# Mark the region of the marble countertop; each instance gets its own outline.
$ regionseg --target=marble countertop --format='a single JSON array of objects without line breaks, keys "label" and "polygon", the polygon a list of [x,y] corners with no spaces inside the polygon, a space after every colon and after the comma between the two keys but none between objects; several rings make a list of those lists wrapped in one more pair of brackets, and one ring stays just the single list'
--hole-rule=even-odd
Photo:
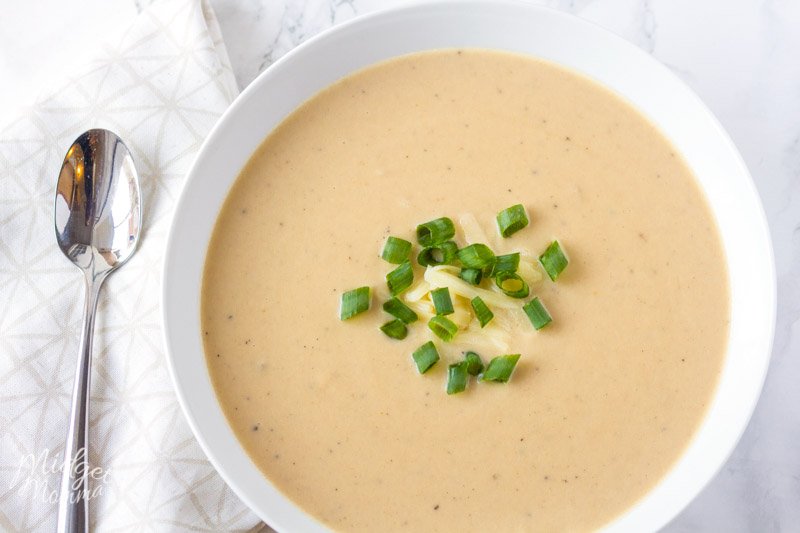
[{"label": "marble countertop", "polygon": [[[570,12],[605,27],[631,41],[667,65],[701,96],[731,135],[750,168],[767,213],[773,239],[778,279],[778,317],[772,362],[763,393],[752,420],[730,460],[698,498],[664,530],[670,532],[699,531],[800,531],[800,351],[800,29],[800,2],[791,0],[543,0],[533,2]],[[72,2],[30,0],[16,3],[13,14],[0,17],[0,124],[59,72],[60,65],[73,61],[98,33],[111,30],[145,7],[150,0],[76,0]],[[356,15],[402,3],[397,0],[211,0],[219,20],[238,82],[242,88],[279,57],[310,36]],[[88,31],[74,31],[75,21]]]}]

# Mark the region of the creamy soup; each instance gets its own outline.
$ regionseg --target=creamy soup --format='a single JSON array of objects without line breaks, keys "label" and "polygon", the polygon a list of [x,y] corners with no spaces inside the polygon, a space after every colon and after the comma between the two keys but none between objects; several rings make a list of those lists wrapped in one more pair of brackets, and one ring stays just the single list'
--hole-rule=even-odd
[{"label": "creamy soup", "polygon": [[[202,323],[208,367],[219,401],[238,439],[262,473],[289,498],[328,527],[343,531],[584,531],[601,527],[631,506],[661,479],[689,443],[713,394],[725,353],[729,316],[726,266],[714,219],[689,169],[667,140],[630,105],[592,81],[546,62],[497,52],[444,50],[401,57],[358,72],[327,88],[296,110],[261,144],[236,181],[219,216],[207,255],[202,296]],[[458,360],[468,345],[436,341],[442,359],[424,375],[418,374],[410,353],[432,336],[423,321],[411,325],[405,341],[391,340],[378,329],[389,317],[380,309],[387,296],[384,275],[393,268],[379,257],[387,234],[415,241],[415,225],[442,216],[475,223],[497,253],[521,250],[537,255],[556,236],[570,255],[570,264],[555,284],[546,278],[530,289],[546,303],[554,322],[538,332],[521,316],[501,347],[475,340],[483,361],[505,352],[522,355],[508,384],[470,382],[463,394],[444,393],[448,363]],[[349,321],[338,320],[340,293],[364,285],[373,287],[372,308]],[[501,239],[493,222],[498,211],[519,202],[527,208],[531,225],[508,239]],[[455,241],[464,246],[466,237],[460,229]]]}]

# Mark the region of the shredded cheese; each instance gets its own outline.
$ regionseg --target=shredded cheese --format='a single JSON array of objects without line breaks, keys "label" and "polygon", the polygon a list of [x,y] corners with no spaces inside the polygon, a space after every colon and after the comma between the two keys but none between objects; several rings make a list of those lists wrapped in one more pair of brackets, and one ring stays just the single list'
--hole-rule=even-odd
[{"label": "shredded cheese", "polygon": [[538,261],[536,258],[521,255],[517,272],[519,276],[523,278],[528,284],[530,286],[536,285],[544,279],[541,271],[538,266]]},{"label": "shredded cheese", "polygon": [[[520,312],[522,303],[519,299],[512,298],[504,294],[492,282],[489,288],[482,288],[471,285],[459,277],[460,268],[451,265],[427,266],[422,277],[400,297],[419,315],[420,319],[426,322],[437,314],[429,293],[434,289],[446,287],[451,292],[454,312],[446,316],[457,325],[460,331],[450,344],[455,348],[483,350],[491,352],[506,352],[509,348],[511,337],[511,331],[525,326],[521,324],[525,315]],[[519,266],[517,272],[530,287],[541,282],[544,278],[536,257],[526,249],[521,249]],[[473,214],[465,214],[460,217],[461,228],[466,243],[492,243],[495,239],[490,239]],[[482,329],[469,302],[477,295],[494,311],[494,319]]]},{"label": "shredded cheese", "polygon": [[426,296],[431,289],[430,285],[426,281],[422,280],[416,284],[405,293],[404,298],[407,302],[415,302],[420,300]]},{"label": "shredded cheese", "polygon": [[487,235],[485,233],[474,215],[468,213],[463,215],[459,219],[466,243],[488,243]]},{"label": "shredded cheese", "polygon": [[446,287],[453,293],[471,300],[478,295],[487,305],[507,309],[514,309],[520,306],[519,301],[511,298],[503,294],[473,286],[458,277],[457,273],[458,269],[452,266],[443,265],[441,266],[427,267],[423,278],[429,283],[432,288]]},{"label": "shredded cheese", "polygon": [[415,301],[407,302],[407,305],[418,314],[421,319],[427,321],[436,314],[436,311],[432,301],[426,298]]},{"label": "shredded cheese", "polygon": [[473,322],[474,326],[470,326],[466,331],[460,332],[454,339],[452,344],[470,349],[478,350],[485,349],[489,351],[504,352],[509,349],[510,334],[501,328],[488,325],[482,330],[477,322]]},{"label": "shredded cheese", "polygon": [[469,328],[473,318],[472,310],[470,304],[463,299],[456,296],[453,299],[454,312],[446,316],[451,320],[462,330]]}]

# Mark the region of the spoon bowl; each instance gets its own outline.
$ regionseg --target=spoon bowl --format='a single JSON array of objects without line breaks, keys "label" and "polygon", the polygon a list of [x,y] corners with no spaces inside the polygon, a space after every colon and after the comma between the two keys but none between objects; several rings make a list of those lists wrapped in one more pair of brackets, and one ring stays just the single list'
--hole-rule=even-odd
[{"label": "spoon bowl", "polygon": [[85,281],[84,322],[73,389],[72,404],[66,441],[59,501],[57,531],[61,533],[82,533],[89,530],[88,509],[88,452],[89,402],[92,342],[95,313],[101,287],[106,277],[133,255],[139,239],[141,223],[141,208],[138,175],[130,152],[118,135],[103,129],[91,129],[79,136],[68,150],[61,168],[56,187],[54,213],[57,242],[64,255],[83,272]]},{"label": "spoon bowl", "polygon": [[58,179],[55,201],[55,226],[57,241],[63,253],[82,270],[87,270],[96,275],[105,275],[125,262],[133,253],[138,242],[141,219],[139,180],[130,151],[119,137],[110,131],[102,129],[91,129],[79,136],[67,151]]}]

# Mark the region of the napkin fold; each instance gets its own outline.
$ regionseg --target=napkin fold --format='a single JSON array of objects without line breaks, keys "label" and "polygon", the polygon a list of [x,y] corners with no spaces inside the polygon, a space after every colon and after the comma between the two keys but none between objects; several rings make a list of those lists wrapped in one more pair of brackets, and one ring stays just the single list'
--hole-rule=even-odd
[{"label": "napkin fold", "polygon": [[255,528],[259,521],[233,494],[206,459],[183,418],[166,367],[160,320],[160,271],[170,220],[189,165],[205,136],[238,92],[214,13],[205,0],[170,0],[153,4],[111,43],[96,47],[96,58],[53,87],[0,131],[0,531],[50,531],[54,530],[61,464],[82,319],[83,281],[79,271],[64,258],[56,245],[53,220],[54,186],[66,149],[82,131],[95,127],[108,128],[122,137],[131,150],[141,177],[143,229],[139,250],[129,262],[106,281],[99,305],[95,333],[91,396],[90,465],[100,469],[90,494],[90,519],[95,531],[228,531]]}]

